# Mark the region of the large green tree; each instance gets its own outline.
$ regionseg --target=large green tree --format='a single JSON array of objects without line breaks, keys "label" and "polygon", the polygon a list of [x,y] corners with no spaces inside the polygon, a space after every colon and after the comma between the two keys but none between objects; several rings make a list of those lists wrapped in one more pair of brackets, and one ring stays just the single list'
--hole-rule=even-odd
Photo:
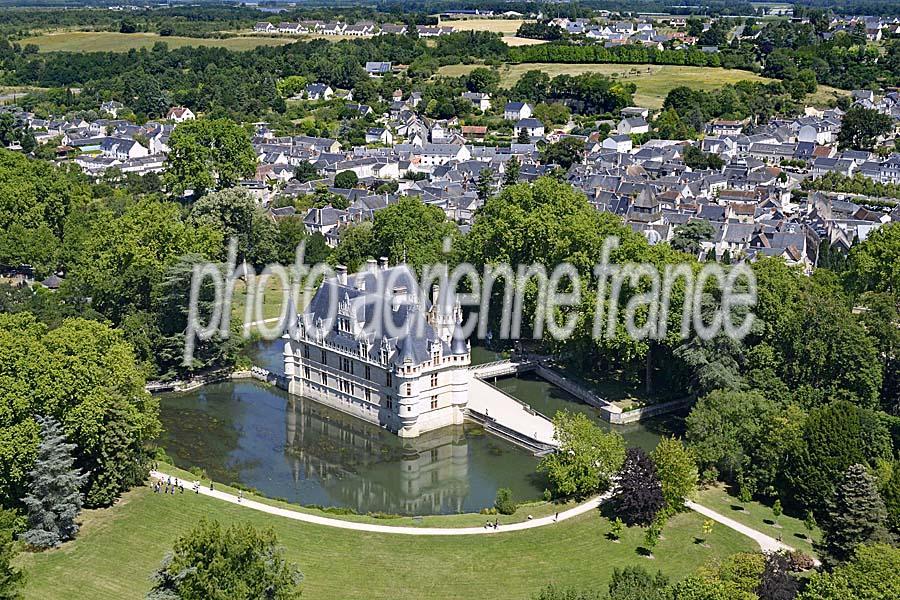
[{"label": "large green tree", "polygon": [[656,466],[656,471],[660,481],[667,512],[672,513],[678,512],[684,509],[684,501],[691,498],[697,490],[698,480],[698,471],[693,452],[683,444],[681,440],[674,437],[663,437],[650,455]]},{"label": "large green tree", "polygon": [[458,232],[456,225],[449,220],[441,209],[433,205],[424,204],[419,198],[407,196],[375,213],[372,230],[373,242],[373,255],[388,257],[391,263],[406,262],[419,271],[423,266],[448,262],[452,258],[443,253],[445,238],[456,239]]},{"label": "large green tree", "polygon": [[862,464],[854,464],[847,469],[840,482],[836,485],[833,497],[829,500],[825,516],[820,522],[823,534],[820,549],[826,562],[833,566],[849,559],[860,544],[890,541],[890,537],[886,529],[887,513],[884,503],[878,492],[876,480]]},{"label": "large green tree", "polygon": [[205,195],[194,203],[191,212],[191,221],[197,228],[221,232],[225,243],[218,255],[221,260],[227,257],[227,244],[232,237],[237,239],[238,260],[244,259],[254,265],[261,266],[273,261],[277,255],[277,226],[247,190],[240,188],[231,188]]},{"label": "large green tree", "polygon": [[872,150],[878,137],[891,132],[893,128],[892,118],[874,109],[869,109],[859,106],[852,106],[842,118],[841,127],[838,137],[838,144],[841,149]]},{"label": "large green tree", "polygon": [[858,546],[850,560],[831,571],[823,571],[812,575],[805,590],[797,596],[797,600],[891,600],[900,597],[900,549],[886,544],[875,544],[870,546]]},{"label": "large green tree", "polygon": [[0,501],[5,506],[17,506],[25,494],[28,471],[33,467],[40,442],[40,428],[33,415],[40,414],[54,417],[61,423],[68,439],[77,446],[76,467],[89,475],[83,490],[87,506],[109,505],[124,491],[144,478],[148,455],[147,445],[159,433],[158,404],[144,389],[144,378],[136,364],[134,354],[119,332],[102,323],[71,318],[52,331],[26,313],[13,315],[0,315],[0,389]]},{"label": "large green tree", "polygon": [[165,558],[154,576],[154,587],[146,598],[156,600],[175,598],[182,600],[288,600],[300,598],[302,575],[296,565],[287,561],[272,530],[258,530],[249,525],[238,523],[225,528],[218,522],[203,519],[194,529],[176,540],[173,552]]},{"label": "large green tree", "polygon": [[583,497],[606,490],[612,478],[621,467],[625,457],[624,441],[620,435],[614,432],[606,433],[582,413],[570,413],[566,411],[558,411],[553,419],[555,432],[554,436],[559,441],[559,450],[544,457],[539,464],[539,470],[547,474],[554,495],[562,497],[572,496]]},{"label": "large green tree", "polygon": [[229,188],[254,174],[256,166],[256,156],[247,131],[239,125],[228,119],[208,119],[202,118],[178,124],[168,142],[169,150],[164,181],[174,193],[182,193],[192,189],[195,197],[201,196],[209,190]]}]

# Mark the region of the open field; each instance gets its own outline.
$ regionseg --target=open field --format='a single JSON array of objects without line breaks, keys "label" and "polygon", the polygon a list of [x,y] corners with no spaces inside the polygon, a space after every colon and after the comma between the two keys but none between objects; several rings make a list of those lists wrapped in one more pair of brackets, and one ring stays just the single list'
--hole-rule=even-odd
[{"label": "open field", "polygon": [[490,19],[484,18],[479,19],[441,20],[441,25],[452,27],[458,31],[486,31],[508,35],[514,35],[525,21],[522,19]]},{"label": "open field", "polygon": [[[638,86],[634,101],[637,105],[653,108],[660,108],[669,90],[679,86],[687,86],[695,89],[708,90],[714,89],[728,83],[735,83],[742,80],[765,81],[769,80],[747,71],[715,68],[661,65],[603,64],[524,63],[501,66],[501,86],[512,86],[528,70],[539,70],[553,77],[563,74],[576,75],[586,73],[598,73],[627,81],[632,81]],[[451,65],[440,68],[439,74],[457,76],[467,73],[478,65]]]},{"label": "open field", "polygon": [[677,580],[709,560],[737,552],[757,549],[752,541],[724,527],[715,527],[705,547],[694,540],[701,533],[703,518],[693,513],[678,515],[667,525],[652,561],[641,557],[636,550],[643,539],[643,529],[626,529],[620,544],[604,539],[610,523],[595,513],[542,528],[506,534],[459,537],[416,537],[353,532],[282,519],[191,493],[164,496],[145,487],[129,492],[114,508],[83,513],[84,526],[77,540],[53,551],[19,556],[16,562],[28,572],[25,598],[47,600],[67,598],[116,599],[141,599],[150,587],[149,577],[176,539],[204,516],[225,522],[244,521],[260,528],[273,527],[290,560],[298,562],[304,574],[304,597],[320,599],[339,598],[488,598],[527,599],[549,582],[604,589],[614,568],[639,563]]},{"label": "open field", "polygon": [[817,554],[813,551],[812,541],[821,539],[821,531],[815,527],[811,533],[806,530],[803,520],[782,514],[776,519],[770,506],[755,501],[742,504],[735,496],[729,495],[724,485],[716,485],[700,490],[695,497],[697,502],[734,520],[777,538],[780,534],[784,543],[813,556]]},{"label": "open field", "polygon": [[290,43],[296,40],[286,37],[237,37],[222,39],[210,39],[175,36],[162,36],[152,33],[137,33],[125,34],[113,32],[92,32],[75,31],[69,32],[51,33],[19,40],[20,45],[36,44],[41,52],[67,51],[72,52],[97,52],[102,51],[125,52],[132,49],[151,48],[156,42],[165,42],[171,49],[186,46],[198,46],[221,47],[233,50],[248,50],[261,45],[282,45]]}]

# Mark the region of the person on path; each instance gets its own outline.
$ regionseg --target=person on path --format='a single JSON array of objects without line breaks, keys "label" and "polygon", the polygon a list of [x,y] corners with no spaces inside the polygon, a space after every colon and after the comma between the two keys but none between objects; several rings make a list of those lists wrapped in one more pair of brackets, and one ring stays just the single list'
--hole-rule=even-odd
[{"label": "person on path", "polygon": [[239,491],[238,500],[239,504],[242,500],[243,496],[243,491]]}]

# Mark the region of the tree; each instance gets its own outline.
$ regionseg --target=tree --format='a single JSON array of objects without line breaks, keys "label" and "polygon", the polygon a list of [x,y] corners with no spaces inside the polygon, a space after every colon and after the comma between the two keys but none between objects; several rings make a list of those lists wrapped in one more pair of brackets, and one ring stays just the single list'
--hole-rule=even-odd
[{"label": "tree", "polygon": [[406,262],[419,271],[424,265],[433,265],[447,260],[444,250],[444,239],[449,238],[452,242],[458,235],[458,229],[455,224],[448,220],[444,212],[437,206],[424,204],[419,198],[411,196],[404,196],[397,202],[376,212],[373,219],[372,235],[373,239],[372,256],[387,256],[392,263]]},{"label": "tree", "polygon": [[894,534],[900,534],[900,461],[894,461],[891,470],[891,476],[881,489],[881,494],[884,502],[888,517],[887,522]]},{"label": "tree", "polygon": [[843,562],[851,558],[857,546],[868,543],[888,541],[890,538],[885,529],[887,514],[884,504],[878,493],[876,480],[863,465],[855,464],[849,467],[835,489],[834,494],[827,507],[826,515],[821,524],[823,535],[821,548],[825,561],[832,565]]},{"label": "tree", "polygon": [[554,495],[558,497],[576,496],[582,497],[601,492],[608,488],[612,476],[619,471],[625,457],[624,441],[620,435],[614,432],[606,433],[582,413],[572,413],[564,410],[556,413],[553,419],[555,432],[554,437],[559,443],[559,450],[542,458],[538,469],[547,474]]},{"label": "tree", "polygon": [[815,573],[810,577],[807,587],[797,596],[797,600],[890,600],[900,597],[900,549],[886,544],[875,544],[870,546],[863,545],[858,546],[851,559],[846,563],[837,567],[831,572],[826,571]]},{"label": "tree", "polygon": [[612,526],[609,535],[613,540],[619,540],[621,537],[623,531],[624,523],[621,518],[617,516],[612,522]]},{"label": "tree", "polygon": [[715,230],[709,222],[705,220],[694,220],[677,226],[670,244],[675,249],[695,257],[699,257],[702,242],[710,242],[715,234]]},{"label": "tree", "polygon": [[712,153],[705,153],[697,147],[689,145],[684,149],[683,160],[684,164],[689,167],[696,170],[702,170],[711,169],[717,171],[721,170],[724,165],[724,161],[717,155]]},{"label": "tree", "polygon": [[164,181],[171,190],[179,194],[192,189],[195,197],[203,196],[208,190],[231,188],[241,180],[254,175],[256,167],[256,156],[248,132],[239,125],[228,119],[203,119],[189,121],[179,124],[170,137]]},{"label": "tree", "polygon": [[346,170],[347,171],[342,171],[336,174],[334,178],[334,183],[335,187],[345,189],[352,189],[358,184],[358,176],[354,171]]},{"label": "tree", "polygon": [[678,439],[674,437],[663,437],[650,455],[656,467],[667,512],[671,514],[683,510],[685,499],[689,498],[696,492],[699,476],[693,452],[689,449]]},{"label": "tree", "polygon": [[558,142],[546,145],[541,149],[540,156],[542,164],[557,164],[564,169],[569,169],[573,163],[581,163],[584,152],[584,143],[580,138],[574,137],[565,137]]},{"label": "tree", "polygon": [[522,127],[519,132],[516,139],[516,144],[531,144],[531,139],[527,128]]},{"label": "tree", "polygon": [[302,161],[295,167],[293,175],[295,179],[303,183],[317,179],[320,177],[319,173],[315,166],[308,161]]},{"label": "tree", "polygon": [[661,139],[681,140],[692,139],[697,136],[697,132],[683,120],[677,111],[673,108],[669,108],[661,113],[653,122],[653,128],[657,136]]},{"label": "tree", "polygon": [[517,157],[513,156],[506,164],[502,186],[504,187],[518,183],[521,167],[520,161]]},{"label": "tree", "polygon": [[793,600],[799,591],[801,582],[792,574],[792,567],[790,559],[783,553],[768,553],[766,557],[765,566],[756,591],[759,600]]},{"label": "tree", "polygon": [[492,196],[494,186],[493,173],[488,169],[482,169],[479,175],[476,187],[478,197],[483,203]]},{"label": "tree", "polygon": [[629,566],[622,569],[614,568],[610,581],[608,591],[608,600],[665,600],[664,590],[668,584],[667,578],[658,570],[654,576],[641,566]]},{"label": "tree", "polygon": [[203,518],[193,530],[176,540],[173,553],[166,556],[154,576],[154,586],[147,599],[178,598],[182,600],[204,600],[214,598],[225,598],[236,600],[255,600],[261,598],[276,600],[289,600],[299,598],[302,575],[296,565],[288,563],[272,529],[260,531],[247,524],[235,524],[225,528],[216,521],[209,521]]},{"label": "tree", "polygon": [[247,260],[257,266],[272,262],[275,258],[277,251],[277,226],[248,191],[242,188],[232,188],[209,194],[195,202],[191,211],[191,221],[199,228],[205,227],[222,233],[225,243],[219,254],[220,259],[226,258],[228,240],[233,237],[238,241],[238,258]]},{"label": "tree", "polygon": [[872,150],[878,137],[893,131],[893,122],[890,116],[881,113],[877,110],[854,105],[850,108],[842,118],[840,131],[838,135],[839,149]]},{"label": "tree", "polygon": [[146,474],[147,443],[159,433],[158,404],[144,389],[144,376],[138,368],[131,347],[124,341],[122,333],[102,323],[80,319],[68,319],[51,331],[26,313],[12,315],[0,314],[0,380],[6,382],[0,388],[0,406],[5,406],[0,431],[0,504],[15,507],[26,493],[28,484],[26,475],[33,466],[40,446],[40,428],[33,414],[52,414],[62,425],[69,440],[77,446],[76,466],[88,476],[83,490],[87,506],[108,506],[126,489],[143,480]]},{"label": "tree", "polygon": [[477,67],[470,72],[466,78],[466,85],[469,91],[493,94],[497,91],[500,80],[500,74],[494,69],[483,67]]},{"label": "tree", "polygon": [[857,463],[874,465],[877,460],[890,460],[892,455],[890,435],[882,422],[871,412],[854,406],[847,402],[835,402],[809,412],[803,427],[802,442],[787,459],[783,475],[783,492],[780,497],[791,500],[795,507],[810,508],[819,514],[835,494],[835,486],[842,478],[850,466]]},{"label": "tree", "polygon": [[335,264],[341,264],[346,266],[350,272],[357,272],[364,264],[367,259],[374,256],[373,247],[374,249],[373,224],[367,220],[350,226],[342,231],[339,244],[334,250],[331,256]]},{"label": "tree", "polygon": [[23,500],[27,510],[29,527],[21,537],[30,545],[37,548],[54,547],[74,538],[78,530],[76,519],[81,510],[83,497],[80,490],[87,478],[74,466],[75,460],[73,453],[76,446],[67,442],[58,422],[51,417],[38,417],[37,422],[41,428],[41,442],[33,468],[29,473],[30,484],[28,493]]},{"label": "tree", "polygon": [[15,543],[13,539],[11,529],[0,529],[0,600],[21,600],[23,597],[21,593],[21,589],[25,581],[25,576],[22,571],[13,567],[11,563],[18,553]]},{"label": "tree", "polygon": [[639,448],[627,448],[625,455],[625,459],[618,477],[616,491],[612,499],[612,504],[617,515],[621,517],[627,526],[649,526],[665,503],[661,485],[657,475],[655,465],[648,455]]}]

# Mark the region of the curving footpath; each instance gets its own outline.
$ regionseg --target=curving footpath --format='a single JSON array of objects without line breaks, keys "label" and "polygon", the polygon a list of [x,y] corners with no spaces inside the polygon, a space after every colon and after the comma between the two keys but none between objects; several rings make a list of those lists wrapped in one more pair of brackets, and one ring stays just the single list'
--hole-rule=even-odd
[{"label": "curving footpath", "polygon": [[[201,485],[199,490],[200,494],[258,511],[299,521],[337,528],[376,533],[428,536],[484,535],[526,530],[544,526],[567,520],[597,509],[601,503],[610,497],[610,492],[587,501],[575,507],[558,513],[558,517],[549,516],[508,524],[502,524],[497,529],[484,527],[427,527],[393,526],[349,521],[294,511],[245,498],[241,499],[232,494],[217,490],[212,490]],[[763,552],[793,551],[793,548],[759,531],[735,521],[708,508],[687,500],[684,504],[692,510],[756,541]],[[172,479],[177,481],[177,477],[160,471],[150,471],[151,477],[161,480]],[[182,479],[182,483],[190,483]]]},{"label": "curving footpath", "polygon": [[[596,497],[570,509],[560,512],[557,517],[548,516],[510,524],[501,524],[497,529],[483,527],[466,527],[452,528],[395,526],[356,522],[326,517],[290,510],[244,498],[240,500],[237,496],[218,490],[212,490],[201,485],[200,494],[270,514],[305,522],[326,526],[367,532],[427,536],[479,535],[493,534],[530,529],[543,526],[570,519],[598,508],[601,502],[609,498],[609,493]],[[150,476],[162,480],[177,478],[164,472],[151,471]],[[185,491],[195,492],[186,486]],[[181,479],[183,483],[190,483],[186,480]]]}]

